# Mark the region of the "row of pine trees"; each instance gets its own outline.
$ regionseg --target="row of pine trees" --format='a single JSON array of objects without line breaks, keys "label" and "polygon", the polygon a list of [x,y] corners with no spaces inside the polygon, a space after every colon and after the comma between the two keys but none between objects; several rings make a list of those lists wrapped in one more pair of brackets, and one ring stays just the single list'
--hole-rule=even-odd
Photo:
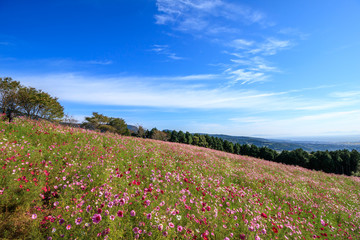
[{"label": "row of pine trees", "polygon": [[281,163],[300,166],[308,169],[312,169],[329,173],[352,175],[360,175],[360,154],[357,150],[348,151],[350,150],[324,151],[308,152],[301,149],[290,151],[285,150],[281,152],[276,151],[266,147],[258,147],[254,145],[234,143],[224,139],[204,134],[192,134],[188,132],[178,131],[160,131],[155,128],[146,131],[140,126],[138,133],[133,133],[133,135],[140,137],[194,145],[232,153],[241,155],[245,155]]}]

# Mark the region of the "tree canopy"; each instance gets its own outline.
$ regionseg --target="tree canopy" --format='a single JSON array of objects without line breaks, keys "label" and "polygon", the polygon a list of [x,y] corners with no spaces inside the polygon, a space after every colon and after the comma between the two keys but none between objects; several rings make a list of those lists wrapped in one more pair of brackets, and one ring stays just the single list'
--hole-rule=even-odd
[{"label": "tree canopy", "polygon": [[82,123],[82,127],[93,130],[99,130],[102,132],[111,132],[116,133],[121,135],[125,135],[129,136],[130,132],[123,118],[118,118],[108,117],[102,114],[96,113],[98,112],[93,112],[91,117],[86,117],[84,122]]},{"label": "tree canopy", "polygon": [[20,82],[16,81],[8,77],[0,78],[0,104],[2,112],[6,114],[9,118],[10,121],[14,115],[24,115],[34,119],[35,118],[41,118],[51,120],[57,120],[61,119],[64,115],[64,109],[58,101],[58,99],[43,91],[30,87],[22,86]]}]

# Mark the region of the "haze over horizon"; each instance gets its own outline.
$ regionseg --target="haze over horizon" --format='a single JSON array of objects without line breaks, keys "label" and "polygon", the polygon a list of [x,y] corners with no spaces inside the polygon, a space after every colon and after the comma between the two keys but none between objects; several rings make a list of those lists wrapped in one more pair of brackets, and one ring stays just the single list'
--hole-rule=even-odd
[{"label": "haze over horizon", "polygon": [[3,19],[0,23],[0,77],[11,77],[25,85],[41,89],[57,97],[67,113],[80,120],[95,111],[111,117],[121,117],[130,125],[140,124],[146,128],[171,129],[193,132],[274,138],[345,136],[352,138],[360,135],[360,68],[358,58],[360,54],[360,29],[357,25],[360,21],[360,2],[356,0],[285,1],[281,0],[274,2],[265,1],[205,0],[138,0],[134,1],[116,0],[56,0],[50,1],[0,0],[0,13]]}]

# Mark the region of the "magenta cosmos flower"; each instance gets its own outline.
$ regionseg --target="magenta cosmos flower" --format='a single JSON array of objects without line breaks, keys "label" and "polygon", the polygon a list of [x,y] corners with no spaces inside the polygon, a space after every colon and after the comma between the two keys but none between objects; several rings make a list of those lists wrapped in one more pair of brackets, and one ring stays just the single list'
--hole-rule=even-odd
[{"label": "magenta cosmos flower", "polygon": [[94,224],[96,224],[100,222],[102,218],[100,214],[94,214],[94,216],[92,218]]},{"label": "magenta cosmos flower", "polygon": [[118,217],[123,217],[124,215],[122,210],[119,210],[117,213]]},{"label": "magenta cosmos flower", "polygon": [[136,214],[136,213],[133,209],[130,213],[131,216],[135,216]]}]

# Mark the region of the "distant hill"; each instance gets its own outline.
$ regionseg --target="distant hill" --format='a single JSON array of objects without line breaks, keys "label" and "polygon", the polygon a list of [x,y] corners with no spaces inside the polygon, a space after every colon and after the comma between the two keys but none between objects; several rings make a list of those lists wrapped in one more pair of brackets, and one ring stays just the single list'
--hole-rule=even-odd
[{"label": "distant hill", "polygon": [[138,131],[138,127],[137,127],[133,125],[127,125],[127,128],[131,131],[137,133]]},{"label": "distant hill", "polygon": [[327,150],[332,151],[336,150],[345,149],[351,150],[354,149],[360,151],[360,143],[329,143],[323,142],[301,141],[280,140],[272,139],[268,139],[251,137],[237,136],[233,136],[218,134],[208,134],[211,136],[221,138],[225,140],[229,141],[233,143],[246,144],[253,144],[259,147],[264,147],[264,146],[277,151],[287,150],[291,151],[300,148],[304,150],[309,152],[314,151],[323,151]]}]

